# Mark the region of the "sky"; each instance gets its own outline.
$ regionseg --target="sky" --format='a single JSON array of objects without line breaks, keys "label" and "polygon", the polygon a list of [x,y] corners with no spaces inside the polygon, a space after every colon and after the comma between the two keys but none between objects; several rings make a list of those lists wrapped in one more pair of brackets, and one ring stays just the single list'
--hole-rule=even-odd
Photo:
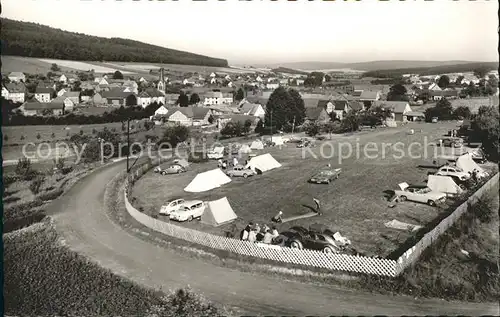
[{"label": "sky", "polygon": [[256,0],[250,1],[229,0],[225,1],[209,0],[203,2],[187,0],[174,1],[90,0],[2,0],[2,17],[43,24],[69,31],[99,36],[127,38],[165,47],[226,59],[233,65],[237,64],[278,63],[312,61],[335,62],[358,62],[380,60],[451,60],[498,61],[498,1],[485,0],[469,1],[436,0],[432,1],[415,0],[382,2],[377,0],[317,1]]}]

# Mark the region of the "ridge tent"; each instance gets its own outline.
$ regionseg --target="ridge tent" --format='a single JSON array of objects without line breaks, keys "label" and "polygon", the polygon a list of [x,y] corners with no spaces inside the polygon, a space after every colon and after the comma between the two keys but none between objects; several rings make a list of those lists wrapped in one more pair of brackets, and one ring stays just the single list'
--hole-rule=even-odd
[{"label": "ridge tent", "polygon": [[272,137],[271,139],[274,144],[280,146],[278,145],[283,145],[284,143],[283,138],[280,136],[275,136],[277,137]]},{"label": "ridge tent", "polygon": [[251,158],[247,165],[246,164],[245,168],[250,168],[255,171],[257,169],[261,171],[261,172],[265,172],[273,169],[281,167],[282,165],[273,158],[271,154],[267,153],[262,155],[261,155]]},{"label": "ridge tent", "polygon": [[463,191],[454,181],[450,176],[429,175],[428,177],[427,186],[433,191],[444,193],[448,195],[454,195],[462,193]]},{"label": "ridge tent", "polygon": [[224,147],[222,146],[220,147],[214,147],[211,152],[214,153],[218,153],[216,154],[223,153],[224,153]]},{"label": "ridge tent", "polygon": [[202,223],[214,226],[219,226],[233,221],[238,218],[229,203],[227,197],[223,197],[223,198],[213,201],[208,202],[206,208],[201,217],[201,221]]},{"label": "ridge tent", "polygon": [[251,149],[258,150],[264,149],[264,145],[262,141],[258,140],[254,141],[253,141],[250,147]]},{"label": "ridge tent", "polygon": [[230,182],[231,182],[231,179],[219,169],[216,169],[197,174],[193,180],[184,188],[185,191],[190,192],[194,192],[194,193],[207,191],[221,186]]},{"label": "ridge tent", "polygon": [[480,174],[484,174],[484,170],[476,163],[474,162],[472,158],[472,154],[467,153],[459,157],[456,162],[456,166],[460,168],[465,172],[470,173],[477,169],[478,170]]},{"label": "ridge tent", "polygon": [[245,144],[241,146],[238,152],[240,153],[247,154],[251,152],[251,148],[246,144]]}]

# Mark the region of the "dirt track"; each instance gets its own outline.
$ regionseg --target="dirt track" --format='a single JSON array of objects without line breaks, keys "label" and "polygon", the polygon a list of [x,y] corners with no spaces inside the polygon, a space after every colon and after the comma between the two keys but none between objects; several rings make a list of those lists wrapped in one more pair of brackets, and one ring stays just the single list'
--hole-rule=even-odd
[{"label": "dirt track", "polygon": [[84,178],[65,195],[51,204],[48,211],[53,214],[58,231],[62,234],[70,248],[88,257],[102,266],[143,285],[163,290],[174,289],[190,285],[195,291],[199,291],[213,301],[234,307],[241,314],[276,315],[280,314],[291,315],[464,315],[499,315],[499,305],[492,303],[483,304],[471,303],[449,302],[438,300],[417,300],[407,297],[394,297],[377,295],[330,287],[323,287],[252,274],[224,268],[183,256],[175,252],[149,243],[131,235],[109,219],[104,211],[104,191],[107,185],[119,172],[124,170],[125,162],[112,165]]}]

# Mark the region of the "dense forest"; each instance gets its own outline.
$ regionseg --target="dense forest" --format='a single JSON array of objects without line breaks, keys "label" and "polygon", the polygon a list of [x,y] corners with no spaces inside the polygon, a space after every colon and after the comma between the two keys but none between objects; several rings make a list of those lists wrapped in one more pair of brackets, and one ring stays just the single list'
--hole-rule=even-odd
[{"label": "dense forest", "polygon": [[177,64],[223,67],[229,66],[227,60],[214,58],[182,51],[175,50],[131,40],[118,38],[106,38],[65,31],[34,23],[23,22],[1,18],[2,38],[2,55],[8,55],[69,60],[92,61],[146,62],[154,63]]},{"label": "dense forest", "polygon": [[408,68],[385,70],[381,70],[371,71],[363,73],[363,77],[388,78],[395,78],[400,77],[404,74],[417,74],[425,76],[426,75],[432,75],[449,73],[472,72],[478,70],[483,70],[490,71],[498,68],[499,64],[496,62],[481,62],[477,63],[473,63],[450,65],[431,67]]}]

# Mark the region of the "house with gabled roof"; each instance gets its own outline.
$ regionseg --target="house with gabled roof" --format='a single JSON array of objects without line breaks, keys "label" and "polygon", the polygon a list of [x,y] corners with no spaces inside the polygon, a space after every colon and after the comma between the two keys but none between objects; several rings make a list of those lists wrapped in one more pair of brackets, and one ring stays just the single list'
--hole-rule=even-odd
[{"label": "house with gabled roof", "polygon": [[372,106],[374,102],[380,100],[381,98],[381,92],[379,91],[377,91],[363,90],[359,98],[359,101],[364,103],[365,107],[368,108]]},{"label": "house with gabled roof", "polygon": [[26,77],[24,73],[20,72],[11,72],[8,76],[8,77],[11,82],[24,82],[26,81]]},{"label": "house with gabled roof", "polygon": [[208,125],[211,112],[209,108],[203,107],[174,107],[169,109],[166,115],[162,116],[163,120],[174,123],[189,126],[195,126]]},{"label": "house with gabled roof", "polygon": [[346,100],[332,100],[334,107],[333,111],[335,114],[336,118],[340,119],[338,120],[343,120],[346,114],[347,115],[351,110],[352,112],[352,109],[349,104]]},{"label": "house with gabled roof", "polygon": [[24,83],[20,82],[13,82],[2,86],[2,95],[5,99],[10,100],[16,103],[21,103],[25,102],[26,96],[26,91],[27,91],[25,86]]},{"label": "house with gabled roof", "polygon": [[305,109],[306,113],[305,119],[305,123],[310,123],[323,124],[327,123],[331,121],[330,115],[327,113],[325,108],[319,107],[315,107],[317,108],[307,108]]},{"label": "house with gabled roof", "polygon": [[69,97],[63,96],[59,96],[55,98],[50,102],[53,103],[60,104],[61,102],[64,106],[64,112],[69,112],[73,111],[76,105]]},{"label": "house with gabled roof", "polygon": [[67,98],[72,101],[73,105],[75,106],[79,104],[80,103],[80,99],[81,93],[80,91],[68,91],[61,95]]},{"label": "house with gabled roof", "polygon": [[165,95],[157,89],[155,88],[149,88],[142,92],[138,95],[138,104],[145,108],[151,104],[155,102],[165,104]]},{"label": "house with gabled roof", "polygon": [[246,102],[239,106],[240,113],[246,115],[254,116],[255,117],[264,118],[265,114],[265,111],[262,105],[258,104],[254,104]]},{"label": "house with gabled roof", "polygon": [[47,115],[62,115],[64,112],[64,104],[61,102],[47,102],[29,101],[31,102],[26,102],[18,108],[23,114],[24,116]]},{"label": "house with gabled roof", "polygon": [[137,97],[131,92],[124,92],[123,90],[119,89],[113,89],[113,90],[102,92],[102,97],[106,100],[106,104],[113,106],[132,106],[137,105]]},{"label": "house with gabled roof", "polygon": [[43,103],[47,103],[51,101],[52,100],[52,96],[54,92],[55,91],[51,88],[43,87],[37,87],[35,91],[35,99],[40,102]]},{"label": "house with gabled roof", "polygon": [[389,110],[392,112],[393,118],[396,121],[404,122],[408,121],[408,113],[412,112],[412,110],[409,103],[405,101],[376,101],[374,104],[375,107],[380,107],[383,109]]}]

